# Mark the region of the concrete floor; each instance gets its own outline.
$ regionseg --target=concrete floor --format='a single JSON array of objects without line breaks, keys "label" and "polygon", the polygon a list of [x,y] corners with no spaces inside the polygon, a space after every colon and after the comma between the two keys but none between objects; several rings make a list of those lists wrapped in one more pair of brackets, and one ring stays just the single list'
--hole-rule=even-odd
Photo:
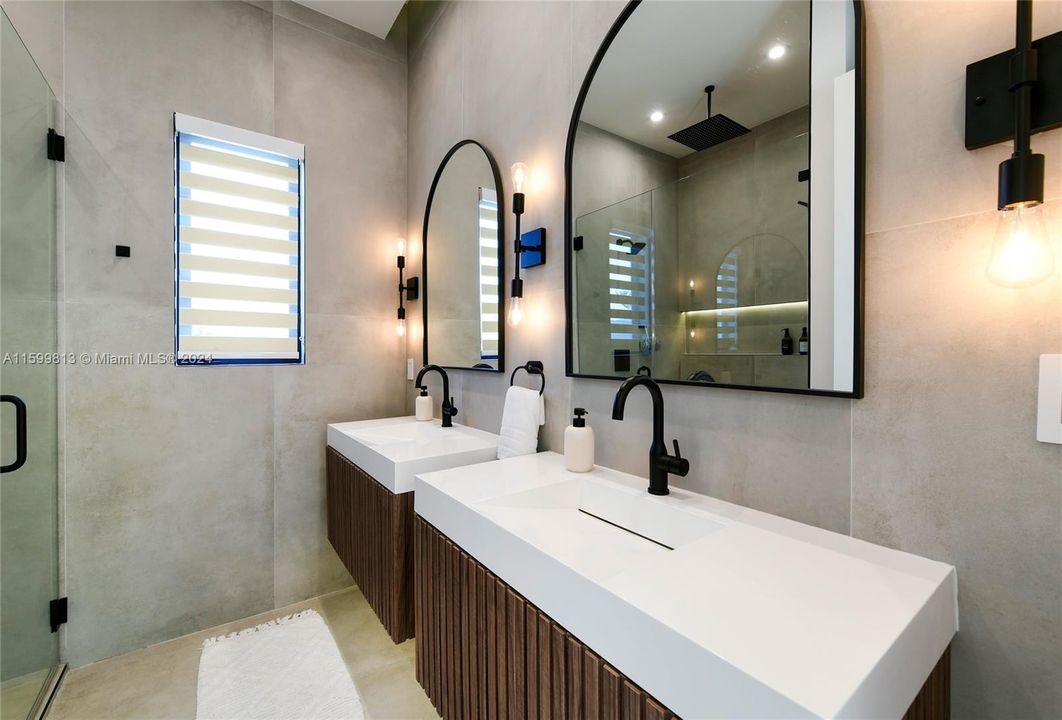
[{"label": "concrete floor", "polygon": [[414,720],[439,717],[415,679],[415,647],[413,639],[395,646],[359,591],[353,588],[217,627],[68,671],[47,715],[47,720],[191,720],[195,718],[198,665],[202,643],[207,638],[247,628],[278,617],[310,608],[315,609],[328,624],[349,671],[368,718]]},{"label": "concrete floor", "polygon": [[50,669],[46,669],[5,682],[0,689],[0,720],[23,720],[27,717],[37,698],[43,683],[49,678]]}]

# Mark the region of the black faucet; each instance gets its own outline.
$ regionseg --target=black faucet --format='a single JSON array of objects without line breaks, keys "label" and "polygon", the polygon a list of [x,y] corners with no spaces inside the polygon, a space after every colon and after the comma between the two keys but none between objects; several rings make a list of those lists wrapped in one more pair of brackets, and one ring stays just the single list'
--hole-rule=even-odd
[{"label": "black faucet", "polygon": [[443,385],[443,398],[441,406],[441,415],[442,427],[447,428],[452,426],[452,417],[457,415],[458,412],[453,400],[449,393],[449,383],[448,376],[444,369],[435,364],[430,364],[423,367],[419,372],[416,378],[415,383],[418,389],[426,389],[426,386],[422,385],[423,376],[430,371],[435,371],[441,376]]},{"label": "black faucet", "polygon": [[677,439],[674,442],[675,456],[667,455],[663,429],[664,419],[664,400],[658,384],[648,376],[636,375],[623,381],[614,399],[612,418],[616,420],[623,420],[626,398],[634,388],[640,385],[644,385],[652,397],[653,407],[653,438],[649,453],[649,480],[648,493],[656,495],[669,495],[668,480],[668,473],[686,477],[689,471],[689,461],[682,458]]}]

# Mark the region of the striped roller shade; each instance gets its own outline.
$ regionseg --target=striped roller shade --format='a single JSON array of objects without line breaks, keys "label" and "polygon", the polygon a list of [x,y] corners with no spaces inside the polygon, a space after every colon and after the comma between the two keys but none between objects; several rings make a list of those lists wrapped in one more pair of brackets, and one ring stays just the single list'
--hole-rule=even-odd
[{"label": "striped roller shade", "polygon": [[244,364],[299,363],[304,359],[302,308],[303,204],[304,147],[300,144],[183,115],[175,114],[176,254],[176,351],[178,364]]},{"label": "striped roller shade", "polygon": [[499,300],[500,296],[498,227],[499,223],[497,193],[493,188],[479,188],[479,206],[480,292],[480,351],[481,359],[486,361],[497,360],[499,356]]},{"label": "striped roller shade", "polygon": [[649,340],[650,314],[650,286],[648,272],[648,250],[635,252],[632,243],[638,242],[644,249],[648,242],[648,237],[624,230],[614,229],[609,232],[607,257],[609,278],[609,308],[610,338],[613,351],[620,349],[636,353],[643,353],[643,343]]}]

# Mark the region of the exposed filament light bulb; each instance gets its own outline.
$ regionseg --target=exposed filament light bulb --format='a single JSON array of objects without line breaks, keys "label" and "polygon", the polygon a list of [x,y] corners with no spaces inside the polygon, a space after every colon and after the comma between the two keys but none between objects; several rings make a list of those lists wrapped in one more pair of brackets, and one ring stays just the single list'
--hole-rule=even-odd
[{"label": "exposed filament light bulb", "polygon": [[522,298],[518,296],[510,297],[506,317],[506,322],[511,327],[518,327],[521,323],[524,317],[524,312],[522,306]]},{"label": "exposed filament light bulb", "polygon": [[395,328],[397,337],[404,337],[406,334],[406,327],[404,318],[397,321]]},{"label": "exposed filament light bulb", "polygon": [[517,162],[511,166],[511,175],[515,194],[523,192],[523,187],[527,174],[527,165],[521,162]]},{"label": "exposed filament light bulb", "polygon": [[1054,269],[1055,261],[1043,216],[1043,204],[1036,204],[1003,209],[1000,213],[987,271],[988,278],[994,283],[1003,287],[1018,288],[1033,286],[1050,276]]},{"label": "exposed filament light bulb", "polygon": [[396,241],[397,253],[400,257],[405,255],[405,247],[406,247],[404,238],[397,238]]}]

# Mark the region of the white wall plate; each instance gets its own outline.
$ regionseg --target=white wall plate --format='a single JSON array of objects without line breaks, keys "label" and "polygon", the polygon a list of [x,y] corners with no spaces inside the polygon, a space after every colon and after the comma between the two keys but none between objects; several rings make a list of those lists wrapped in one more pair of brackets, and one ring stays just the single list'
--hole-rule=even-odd
[{"label": "white wall plate", "polygon": [[1062,444],[1062,354],[1045,354],[1040,356],[1038,404],[1037,438],[1039,442]]}]

